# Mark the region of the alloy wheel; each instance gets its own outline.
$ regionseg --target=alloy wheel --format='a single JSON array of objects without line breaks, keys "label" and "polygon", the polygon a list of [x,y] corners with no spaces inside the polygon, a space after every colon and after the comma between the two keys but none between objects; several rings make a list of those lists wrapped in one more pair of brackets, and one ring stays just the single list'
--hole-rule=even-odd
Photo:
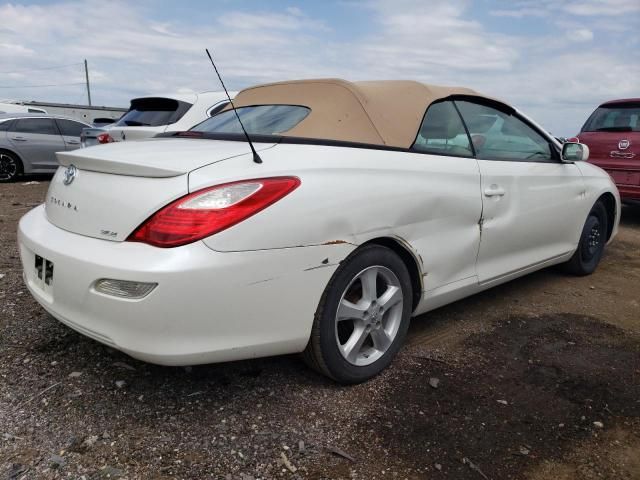
[{"label": "alloy wheel", "polygon": [[14,158],[4,153],[0,153],[0,180],[9,180],[15,177],[17,173],[18,169],[18,165]]},{"label": "alloy wheel", "polygon": [[390,269],[382,266],[372,266],[363,270],[353,278],[343,293],[335,315],[335,335],[340,353],[351,364],[357,366],[365,366],[373,363],[385,354],[395,339],[402,321],[404,299],[399,279]]}]

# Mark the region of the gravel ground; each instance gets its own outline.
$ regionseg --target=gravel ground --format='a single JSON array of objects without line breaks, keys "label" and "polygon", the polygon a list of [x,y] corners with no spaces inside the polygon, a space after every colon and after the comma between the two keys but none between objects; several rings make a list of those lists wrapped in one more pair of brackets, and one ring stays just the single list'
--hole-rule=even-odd
[{"label": "gravel ground", "polygon": [[364,385],[342,388],[308,370],[296,356],[186,368],[165,368],[142,363],[75,333],[48,316],[29,295],[22,282],[15,235],[18,218],[45,197],[47,178],[36,178],[37,184],[18,183],[0,186],[0,331],[0,478],[149,479],[353,478],[434,479],[640,479],[640,208],[625,207],[620,235],[608,250],[596,275],[582,278],[567,277],[552,270],[539,272],[414,319],[407,344],[389,370]]}]

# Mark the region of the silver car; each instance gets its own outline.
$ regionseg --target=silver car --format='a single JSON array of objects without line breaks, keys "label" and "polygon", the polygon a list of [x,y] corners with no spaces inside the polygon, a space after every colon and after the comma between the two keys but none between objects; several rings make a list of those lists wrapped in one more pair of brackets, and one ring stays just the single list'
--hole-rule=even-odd
[{"label": "silver car", "polygon": [[91,126],[82,122],[61,116],[45,114],[25,113],[0,114],[0,182],[8,182],[14,180],[19,174],[42,173],[54,172],[58,165],[55,152],[73,150],[80,147],[80,135],[83,129]]}]

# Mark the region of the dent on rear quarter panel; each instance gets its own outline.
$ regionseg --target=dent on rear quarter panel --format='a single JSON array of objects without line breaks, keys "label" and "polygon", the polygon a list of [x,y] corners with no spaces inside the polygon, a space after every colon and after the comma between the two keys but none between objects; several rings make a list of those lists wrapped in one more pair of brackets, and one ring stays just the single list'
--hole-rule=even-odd
[{"label": "dent on rear quarter panel", "polygon": [[[455,164],[456,160],[429,159],[423,155],[409,153],[309,145],[281,145],[260,153],[264,162],[258,165],[245,158],[227,160],[191,172],[189,180],[191,191],[208,186],[235,180],[286,175],[298,176],[301,180],[301,186],[283,199],[240,224],[207,239],[207,244],[217,251],[232,251],[290,247],[340,241],[358,244],[360,239],[387,235],[399,226],[415,224],[447,204],[445,186],[429,185],[443,179],[445,163]],[[479,185],[475,183],[474,194],[479,196]],[[473,160],[469,161],[477,175],[477,169]],[[452,176],[456,174],[455,165],[451,167]],[[434,179],[428,184],[424,183],[427,178]],[[430,203],[426,206],[422,201],[428,199]]]},{"label": "dent on rear quarter panel", "polygon": [[[254,164],[249,157],[227,160],[191,172],[189,180],[191,190],[237,180],[292,175],[301,179],[301,186],[279,201],[244,221],[203,241],[210,249],[222,252],[264,250],[316,246],[322,246],[332,249],[345,245],[348,249],[339,249],[327,259],[330,264],[342,261],[356,247],[370,240],[382,237],[400,239],[419,260],[423,273],[427,272],[424,289],[434,289],[452,282],[473,277],[480,233],[478,223],[481,211],[479,170],[474,159],[424,155],[416,153],[311,145],[280,144],[261,153],[263,164]],[[321,267],[324,257],[305,267]]]}]

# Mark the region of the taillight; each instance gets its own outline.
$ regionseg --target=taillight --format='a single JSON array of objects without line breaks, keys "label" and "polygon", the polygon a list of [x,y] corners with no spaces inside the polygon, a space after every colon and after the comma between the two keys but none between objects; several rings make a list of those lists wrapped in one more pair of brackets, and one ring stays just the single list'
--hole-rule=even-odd
[{"label": "taillight", "polygon": [[167,205],[150,217],[130,235],[127,241],[137,241],[164,248],[180,246],[202,239],[226,229],[248,218],[281,199],[300,185],[300,180],[295,177],[275,177],[269,178],[237,181],[203,189],[187,195]]},{"label": "taillight", "polygon": [[102,133],[96,136],[98,143],[103,144],[110,143],[114,142],[114,139],[107,133]]},{"label": "taillight", "polygon": [[576,135],[575,137],[571,137],[566,140],[568,142],[575,143],[579,143],[580,141],[578,137]]}]

